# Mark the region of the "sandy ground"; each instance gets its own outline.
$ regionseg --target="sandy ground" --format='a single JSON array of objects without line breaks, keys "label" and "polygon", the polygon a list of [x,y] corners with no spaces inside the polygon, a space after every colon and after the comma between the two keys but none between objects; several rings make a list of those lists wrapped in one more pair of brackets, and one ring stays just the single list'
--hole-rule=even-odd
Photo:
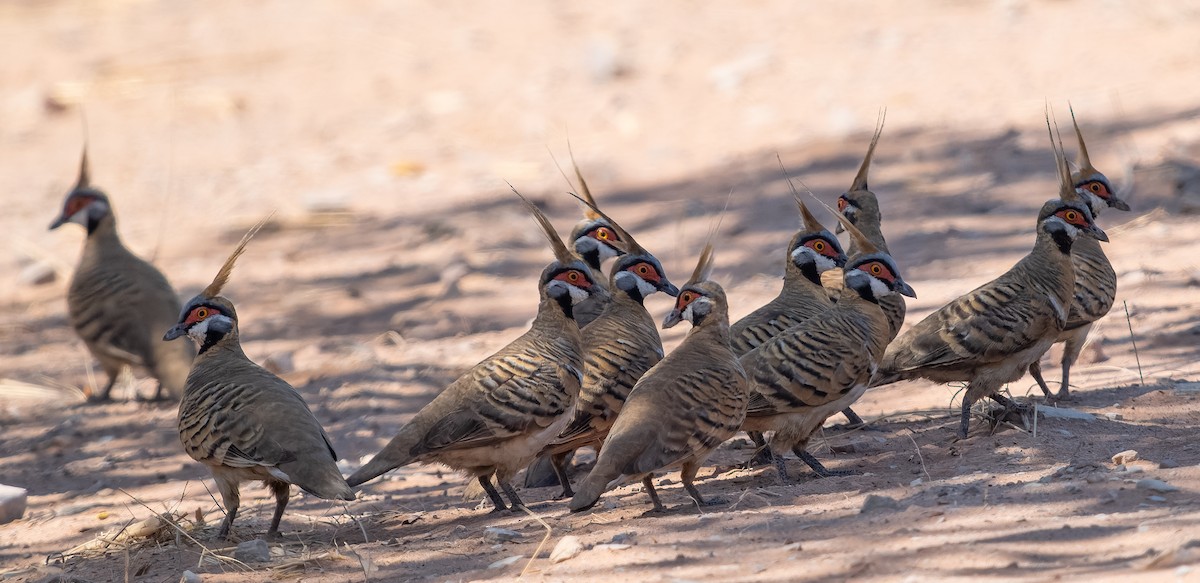
[{"label": "sandy ground", "polygon": [[[12,252],[0,256],[0,482],[30,490],[27,517],[0,527],[0,575],[4,580],[177,581],[186,568],[208,581],[504,580],[520,576],[542,580],[1178,580],[1200,579],[1200,460],[1196,314],[1200,312],[1199,184],[1183,166],[1200,161],[1198,2],[795,3],[767,0],[724,6],[677,2],[538,3],[284,2],[107,0],[0,3],[0,177],[6,210],[0,222]],[[819,480],[792,459],[793,484],[781,485],[772,469],[739,469],[749,443],[735,438],[716,452],[698,487],[728,503],[697,510],[670,473],[658,479],[669,512],[653,517],[639,485],[613,490],[595,511],[571,516],[550,487],[521,493],[536,515],[490,513],[462,499],[462,478],[437,467],[408,467],[368,486],[345,508],[296,494],[269,563],[237,564],[230,544],[213,539],[221,513],[205,470],[181,452],[173,408],[125,401],[94,407],[80,393],[100,375],[65,321],[65,292],[83,235],[77,228],[45,232],[76,174],[85,107],[95,182],[110,192],[127,246],[154,261],[187,297],[206,284],[244,229],[273,209],[278,220],[253,242],[226,291],[239,307],[245,349],[254,360],[275,362],[312,406],[350,470],[463,370],[521,333],[535,311],[534,277],[551,256],[503,180],[538,199],[564,231],[579,216],[547,149],[564,161],[569,140],[601,203],[680,279],[690,270],[713,218],[733,193],[718,243],[717,280],[727,287],[736,318],[770,299],[778,289],[783,246],[798,222],[774,155],[829,203],[848,186],[881,106],[888,114],[870,185],[880,195],[890,247],[921,298],[909,303],[909,323],[1006,269],[1030,248],[1035,210],[1057,191],[1041,116],[1047,98],[1064,121],[1068,98],[1081,118],[1094,162],[1122,187],[1134,210],[1102,217],[1120,286],[1117,307],[1100,324],[1072,377],[1078,397],[1064,405],[1092,419],[1039,418],[1036,432],[977,420],[970,439],[955,440],[955,388],[910,382],[868,393],[855,408],[873,421],[867,431],[826,430],[812,450],[831,467],[860,473]],[[63,554],[123,526],[170,510],[188,533]],[[272,508],[266,491],[247,485],[235,535],[247,541],[264,533]],[[553,564],[547,553],[569,534],[585,545],[579,557]],[[1041,394],[1026,378],[1008,388],[1016,396]],[[489,538],[488,526],[520,532],[513,541]],[[657,296],[647,306],[661,320],[670,302]],[[1140,460],[1118,465],[1111,456],[1132,448]],[[668,350],[680,340],[683,326],[663,333]],[[1059,379],[1054,352],[1045,361],[1048,378]]]}]

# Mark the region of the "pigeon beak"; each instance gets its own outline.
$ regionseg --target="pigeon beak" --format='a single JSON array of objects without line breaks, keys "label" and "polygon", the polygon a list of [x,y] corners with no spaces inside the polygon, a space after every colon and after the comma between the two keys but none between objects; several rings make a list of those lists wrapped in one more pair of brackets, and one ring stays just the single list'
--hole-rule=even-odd
[{"label": "pigeon beak", "polygon": [[170,341],[185,335],[188,329],[181,323],[174,326],[166,332],[163,338],[164,341]]},{"label": "pigeon beak", "polygon": [[836,227],[835,230],[835,234],[839,235],[846,231],[845,230],[844,226],[839,222]]},{"label": "pigeon beak", "polygon": [[1110,199],[1109,204],[1112,208],[1123,211],[1127,211],[1131,210],[1127,202],[1118,198],[1117,199],[1115,196]]},{"label": "pigeon beak", "polygon": [[69,221],[67,217],[60,216],[51,223],[48,230],[54,230],[58,228]]},{"label": "pigeon beak", "polygon": [[896,291],[901,294],[915,299],[917,296],[915,292],[911,286],[906,282],[902,279],[897,279],[895,283],[896,285]]},{"label": "pigeon beak", "polygon": [[665,278],[662,278],[658,284],[658,289],[664,293],[673,297],[677,297],[679,293],[679,289]]},{"label": "pigeon beak", "polygon": [[670,328],[682,321],[682,313],[677,309],[673,309],[665,318],[662,324],[662,328],[666,329]]},{"label": "pigeon beak", "polygon": [[1107,235],[1098,225],[1092,224],[1087,230],[1086,232],[1096,239],[1102,242],[1108,242],[1109,240]]}]

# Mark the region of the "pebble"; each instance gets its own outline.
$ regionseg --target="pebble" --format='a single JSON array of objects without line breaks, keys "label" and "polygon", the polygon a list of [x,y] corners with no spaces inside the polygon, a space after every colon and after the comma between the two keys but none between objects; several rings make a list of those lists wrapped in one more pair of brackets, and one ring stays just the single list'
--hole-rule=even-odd
[{"label": "pebble", "polygon": [[182,574],[180,581],[180,583],[202,583],[203,580],[201,576],[189,570],[185,570]]},{"label": "pebble", "polygon": [[579,538],[573,535],[566,535],[555,546],[550,554],[549,559],[552,563],[559,563],[578,556],[585,548]]},{"label": "pebble", "polygon": [[10,486],[0,484],[0,524],[4,524],[22,518],[27,507],[27,491],[21,488]]},{"label": "pebble", "polygon": [[486,569],[500,569],[511,565],[525,558],[521,554],[496,561],[488,565]]},{"label": "pebble", "polygon": [[1139,453],[1135,450],[1125,450],[1112,456],[1112,463],[1119,465],[1124,465],[1139,459]]},{"label": "pebble", "polygon": [[1179,491],[1179,488],[1161,480],[1148,478],[1136,481],[1136,487],[1142,489],[1147,489],[1155,492],[1164,493]]},{"label": "pebble", "polygon": [[636,539],[637,533],[634,531],[628,531],[619,533],[613,536],[609,542],[615,544],[636,544]]},{"label": "pebble", "polygon": [[897,511],[902,509],[899,502],[889,497],[871,494],[867,496],[860,510],[860,514],[870,513],[879,510],[893,510]]},{"label": "pebble", "polygon": [[508,542],[517,540],[522,538],[522,534],[518,532],[506,529],[495,527],[489,527],[485,529],[484,539],[490,542]]},{"label": "pebble", "polygon": [[1159,469],[1170,469],[1179,467],[1179,463],[1171,459],[1163,459],[1159,464]]},{"label": "pebble", "polygon": [[54,282],[57,278],[57,273],[51,265],[41,262],[35,262],[23,268],[17,278],[18,283],[23,285],[38,286],[49,284]]},{"label": "pebble", "polygon": [[1166,502],[1167,500],[1165,497],[1157,495],[1152,495],[1147,497],[1147,500],[1154,502]]},{"label": "pebble", "polygon": [[633,545],[627,544],[601,543],[603,544],[598,544],[593,547],[594,550],[606,550],[617,551],[629,549]]},{"label": "pebble", "polygon": [[270,561],[271,557],[270,549],[268,543],[262,539],[256,539],[240,543],[235,547],[234,557],[238,560],[246,563],[255,562],[266,562]]}]

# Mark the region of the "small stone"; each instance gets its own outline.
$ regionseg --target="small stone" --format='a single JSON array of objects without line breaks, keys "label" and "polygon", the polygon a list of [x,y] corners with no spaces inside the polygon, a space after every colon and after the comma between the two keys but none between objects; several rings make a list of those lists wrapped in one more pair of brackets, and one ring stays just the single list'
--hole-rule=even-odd
[{"label": "small stone", "polygon": [[911,481],[910,480],[909,486],[913,486],[913,487],[921,485],[923,483],[923,479],[919,477],[915,479]]},{"label": "small stone", "polygon": [[495,527],[486,527],[484,537],[487,542],[508,542],[517,540],[523,537],[521,533],[506,529]]},{"label": "small stone", "polygon": [[27,491],[21,488],[10,486],[0,484],[0,524],[4,524],[22,518],[27,506]]},{"label": "small stone", "polygon": [[500,569],[512,565],[525,558],[521,554],[496,561],[488,565],[487,569]]},{"label": "small stone", "polygon": [[1140,489],[1147,489],[1155,492],[1164,493],[1179,491],[1179,488],[1161,480],[1146,478],[1147,479],[1137,480],[1136,487]]},{"label": "small stone", "polygon": [[1147,500],[1153,502],[1165,502],[1168,500],[1164,497],[1159,495],[1152,495],[1147,497]]},{"label": "small stone", "polygon": [[271,557],[270,549],[268,543],[262,539],[256,539],[240,543],[235,547],[234,557],[238,560],[246,563],[255,562],[266,562],[270,561]]},{"label": "small stone", "polygon": [[448,535],[452,539],[459,539],[465,537],[468,533],[468,529],[465,525],[459,524],[452,529]]},{"label": "small stone", "polygon": [[867,496],[860,510],[860,514],[865,514],[881,510],[889,510],[898,511],[902,509],[901,503],[889,497],[871,494]]},{"label": "small stone", "polygon": [[1169,469],[1178,468],[1179,466],[1178,462],[1168,458],[1160,461],[1159,466],[1160,469]]},{"label": "small stone", "polygon": [[627,544],[601,543],[603,544],[598,544],[593,547],[594,550],[604,550],[617,551],[629,549],[633,545]]},{"label": "small stone", "polygon": [[1105,413],[1105,417],[1111,421],[1123,420],[1123,415],[1116,413]]},{"label": "small stone", "polygon": [[1137,451],[1133,450],[1125,450],[1112,456],[1112,463],[1119,465],[1128,464],[1139,459],[1139,455]]},{"label": "small stone", "polygon": [[559,563],[573,558],[581,553],[585,549],[579,538],[573,535],[566,535],[555,546],[550,554],[549,559],[552,563]]},{"label": "small stone", "polygon": [[49,284],[57,280],[57,272],[51,265],[39,261],[31,264],[22,269],[17,279],[18,283],[23,285],[38,286]]},{"label": "small stone", "polygon": [[1131,465],[1129,466],[1122,466],[1124,473],[1140,473],[1144,472],[1144,467],[1137,465]]},{"label": "small stone", "polygon": [[202,583],[203,580],[201,576],[189,570],[185,570],[182,574],[181,578],[180,583]]},{"label": "small stone", "polygon": [[797,542],[793,542],[784,546],[783,550],[787,552],[799,552],[803,550],[801,543]]},{"label": "small stone", "polygon": [[628,531],[619,533],[613,536],[609,542],[615,544],[636,544],[636,540],[637,533],[633,531]]}]

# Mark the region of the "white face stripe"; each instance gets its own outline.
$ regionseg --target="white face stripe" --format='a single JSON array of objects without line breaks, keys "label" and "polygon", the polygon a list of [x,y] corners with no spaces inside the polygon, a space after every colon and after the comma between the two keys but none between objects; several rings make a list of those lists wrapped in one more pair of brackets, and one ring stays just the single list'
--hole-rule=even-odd
[{"label": "white face stripe", "polygon": [[1093,217],[1097,217],[1102,210],[1107,207],[1107,202],[1103,199],[1086,189],[1082,188],[1077,188],[1076,191],[1086,202],[1089,208],[1092,213]]},{"label": "white face stripe", "polygon": [[1053,214],[1052,216],[1044,220],[1047,224],[1053,222],[1061,225],[1065,228],[1071,239],[1076,239],[1081,231],[1079,228],[1067,222],[1061,218]]},{"label": "white face stripe", "polygon": [[195,324],[188,328],[187,332],[190,337],[199,343],[203,343],[206,339],[210,323],[218,320],[229,323],[232,330],[232,320],[228,317],[222,314],[217,313]]},{"label": "white face stripe", "polygon": [[87,222],[88,210],[91,205],[86,205],[68,218],[68,223],[74,223],[87,227]]},{"label": "white face stripe", "polygon": [[818,273],[822,273],[836,267],[836,262],[830,257],[823,255],[808,247],[802,245],[793,251],[792,256],[793,262],[799,263],[799,255],[806,255],[811,257],[817,268]]},{"label": "white face stripe", "polygon": [[628,282],[632,281],[637,288],[639,293],[643,297],[648,297],[657,291],[657,287],[636,274],[626,270],[622,270],[616,274],[615,279],[619,286],[623,286],[627,289],[630,287]]}]

